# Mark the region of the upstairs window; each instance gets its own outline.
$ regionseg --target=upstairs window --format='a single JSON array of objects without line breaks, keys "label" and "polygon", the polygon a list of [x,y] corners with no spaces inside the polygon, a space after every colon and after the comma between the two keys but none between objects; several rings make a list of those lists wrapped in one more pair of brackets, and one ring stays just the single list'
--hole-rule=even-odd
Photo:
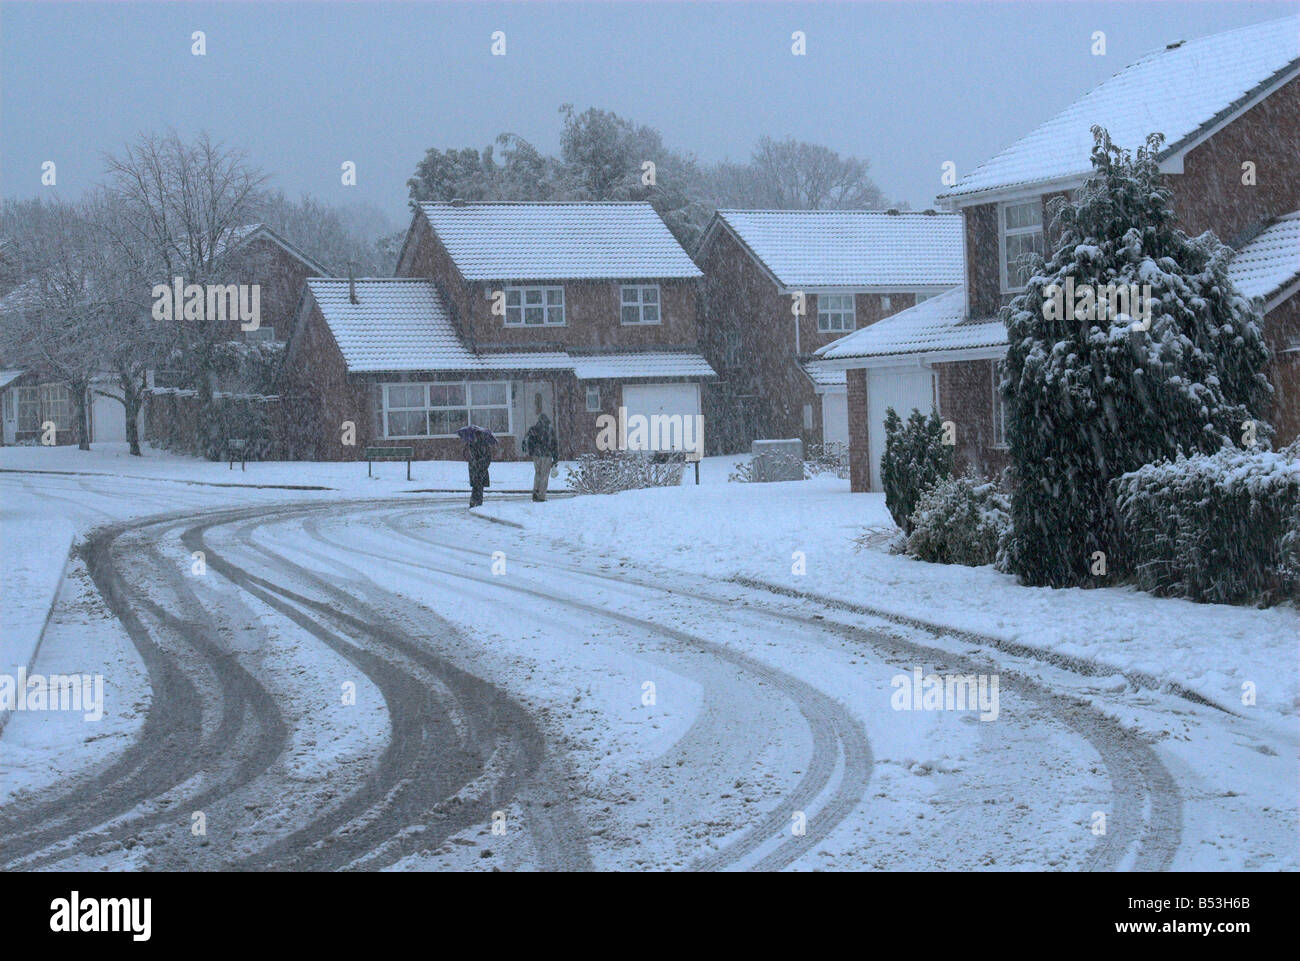
[{"label": "upstairs window", "polygon": [[530,287],[506,287],[505,326],[565,326],[564,288],[559,286],[534,286]]},{"label": "upstairs window", "polygon": [[599,387],[586,387],[586,410],[589,412],[599,412],[602,410],[601,403],[600,391]]},{"label": "upstairs window", "polygon": [[820,294],[817,298],[818,320],[818,332],[846,332],[855,330],[854,294]]},{"label": "upstairs window", "polygon": [[1042,205],[1037,199],[1029,202],[1006,204],[1001,207],[1001,275],[1002,291],[1009,292],[1023,290],[1027,285],[1030,274],[1029,261],[1033,255],[1043,256],[1045,247],[1042,220]]},{"label": "upstairs window", "polygon": [[658,285],[632,285],[621,287],[621,307],[620,316],[622,325],[652,325],[661,323],[660,302],[660,293]]},{"label": "upstairs window", "polygon": [[728,368],[738,367],[742,365],[742,340],[739,331],[729,329],[724,334],[724,366]]}]

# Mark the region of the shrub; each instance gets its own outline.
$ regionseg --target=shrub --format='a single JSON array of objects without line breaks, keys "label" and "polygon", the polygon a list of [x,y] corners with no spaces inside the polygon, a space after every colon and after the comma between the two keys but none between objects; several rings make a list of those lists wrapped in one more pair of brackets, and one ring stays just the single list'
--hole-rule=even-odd
[{"label": "shrub", "polygon": [[573,492],[581,494],[605,494],[628,490],[680,485],[684,466],[684,457],[678,456],[625,451],[580,455],[575,467],[568,468],[567,481]]},{"label": "shrub", "polygon": [[886,442],[881,462],[881,475],[886,497],[886,506],[894,520],[906,535],[911,533],[911,516],[922,494],[942,479],[951,476],[953,465],[953,447],[943,443],[943,428],[937,412],[932,410],[928,417],[914,409],[905,424],[891,406],[886,409],[885,426]]},{"label": "shrub", "polygon": [[849,479],[849,445],[835,442],[809,445],[807,457],[804,462],[805,473],[810,476],[828,473],[840,479]]},{"label": "shrub", "polygon": [[1125,547],[1137,586],[1151,593],[1213,603],[1274,603],[1296,595],[1300,572],[1300,448],[1295,444],[1281,452],[1223,449],[1216,453],[1162,461],[1122,475],[1113,483]]},{"label": "shrub", "polygon": [[977,566],[995,563],[1001,540],[1010,527],[1010,498],[996,483],[968,475],[942,479],[934,486],[920,495],[916,508],[910,519],[912,528],[906,543],[907,553],[921,560]]}]

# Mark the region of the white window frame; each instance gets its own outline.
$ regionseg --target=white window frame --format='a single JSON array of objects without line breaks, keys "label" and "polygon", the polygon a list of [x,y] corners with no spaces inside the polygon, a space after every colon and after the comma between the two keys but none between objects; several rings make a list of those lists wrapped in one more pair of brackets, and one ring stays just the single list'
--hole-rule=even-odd
[{"label": "white window frame", "polygon": [[[566,309],[564,290],[563,285],[514,285],[505,287],[506,303],[504,321],[504,326],[528,328],[567,326]],[[543,320],[541,324],[528,324],[525,319],[527,308],[541,309]],[[529,293],[540,293],[541,304],[528,304]],[[558,304],[551,302],[551,294],[558,293]],[[559,320],[552,320],[553,314],[558,309]],[[512,295],[516,295],[518,303],[511,305]]]},{"label": "white window frame", "polygon": [[71,391],[66,385],[58,383],[46,383],[39,386],[40,423],[53,422],[57,430],[64,431],[71,430],[74,413],[74,405]]},{"label": "white window frame", "polygon": [[723,365],[726,369],[742,366],[743,348],[743,339],[738,329],[725,329],[723,335]]},{"label": "white window frame", "polygon": [[586,391],[586,412],[599,412],[602,410],[600,393],[600,387],[587,386]]},{"label": "white window frame", "polygon": [[[856,296],[851,293],[836,293],[832,292],[817,294],[817,329],[819,333],[847,333],[856,330]],[[824,309],[825,299],[831,297],[848,300],[848,309],[841,306],[834,309]],[[841,323],[848,326],[833,327],[830,321],[823,318],[837,317],[841,318]]]},{"label": "white window frame", "polygon": [[[1008,236],[1023,236],[1037,234],[1042,238],[1042,248],[1040,252],[1045,258],[1046,246],[1041,196],[1030,199],[1000,203],[998,209],[999,255],[1000,288],[1003,294],[1024,291],[1025,285],[1014,287],[1010,286],[1007,257],[1006,241]],[[1039,215],[1039,224],[1028,227],[1006,228],[1006,215],[1009,207],[1035,206]]]},{"label": "white window frame", "polygon": [[[619,295],[619,314],[620,324],[626,326],[646,326],[662,324],[663,312],[662,295],[658,284],[635,284],[633,285],[621,285]],[[638,320],[631,321],[624,319],[624,309],[636,309]],[[657,319],[645,320],[645,308],[648,306],[654,307]],[[645,299],[646,292],[653,290],[655,299],[651,302]],[[635,293],[635,299],[630,301],[626,298],[629,292]]]},{"label": "white window frame", "polygon": [[882,311],[890,311],[892,308],[892,299],[891,295],[886,294],[880,296],[880,306]]},{"label": "white window frame", "polygon": [[993,377],[992,388],[992,448],[997,449],[1008,449],[1006,434],[1008,412],[1004,398],[1000,394],[999,385],[1003,376],[1005,361],[995,360],[992,364]]},{"label": "white window frame", "polygon": [[[14,418],[17,431],[24,432],[37,431],[41,430],[42,416],[40,390],[38,386],[22,386],[14,388],[15,401]],[[24,408],[35,409],[35,427],[23,427],[23,414]],[[24,401],[24,396],[31,399]]]},{"label": "white window frame", "polygon": [[[426,432],[428,424],[428,415],[435,411],[465,411],[466,426],[474,421],[473,412],[479,410],[505,410],[507,415],[507,431],[493,431],[499,436],[513,436],[513,410],[511,381],[440,381],[422,382],[406,381],[382,383],[382,426],[384,439],[400,440],[413,439],[440,439],[456,437],[456,433],[442,434],[423,433],[419,434],[396,434],[391,432],[389,426],[389,411],[423,411],[426,416]],[[407,407],[392,407],[389,402],[390,388],[415,388],[423,388],[424,401],[422,405]],[[471,394],[473,385],[495,385],[504,387],[506,402],[498,404],[473,404]],[[461,387],[464,393],[465,403],[457,405],[430,404],[430,387]]]}]

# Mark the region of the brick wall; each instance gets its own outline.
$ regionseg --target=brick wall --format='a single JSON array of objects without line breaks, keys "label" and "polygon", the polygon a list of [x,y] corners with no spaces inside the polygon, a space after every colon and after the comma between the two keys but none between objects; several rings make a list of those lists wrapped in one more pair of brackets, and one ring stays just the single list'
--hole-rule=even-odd
[{"label": "brick wall", "polygon": [[[1265,220],[1300,208],[1300,80],[1292,80],[1188,153],[1184,159],[1184,173],[1168,178],[1183,228],[1192,236],[1211,229],[1223,242],[1230,243]],[[1242,185],[1242,162],[1255,163],[1256,185]]]},{"label": "brick wall", "polygon": [[869,426],[867,412],[866,369],[859,368],[846,371],[848,422],[850,445],[850,470],[851,492],[864,492],[870,490]]},{"label": "brick wall", "polygon": [[959,474],[971,468],[983,476],[992,476],[1008,464],[1007,450],[994,447],[993,418],[994,362],[987,359],[937,364],[940,415],[943,420],[953,422],[956,427],[955,467]]}]

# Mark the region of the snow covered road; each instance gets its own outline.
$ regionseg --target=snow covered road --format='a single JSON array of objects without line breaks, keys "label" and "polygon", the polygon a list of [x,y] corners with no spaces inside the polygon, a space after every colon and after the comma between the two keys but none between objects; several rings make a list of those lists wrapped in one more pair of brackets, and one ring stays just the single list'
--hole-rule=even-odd
[{"label": "snow covered road", "polygon": [[[109,695],[103,730],[45,713],[16,714],[0,742],[0,860],[7,868],[461,869],[779,869],[948,868],[1161,869],[1173,866],[1183,837],[1184,792],[1149,738],[1089,698],[987,660],[986,652],[938,646],[886,622],[682,572],[633,568],[606,556],[560,550],[466,512],[459,497],[340,501],[280,492],[238,492],[241,507],[167,503],[162,486],[134,480],[94,509],[127,517],[148,506],[185,508],[101,527],[84,544],[85,578],[73,565],[36,667],[103,671]],[[896,679],[918,667],[941,674],[998,676],[997,720],[967,710],[895,710]],[[41,491],[86,505],[73,479],[42,480]]]}]

